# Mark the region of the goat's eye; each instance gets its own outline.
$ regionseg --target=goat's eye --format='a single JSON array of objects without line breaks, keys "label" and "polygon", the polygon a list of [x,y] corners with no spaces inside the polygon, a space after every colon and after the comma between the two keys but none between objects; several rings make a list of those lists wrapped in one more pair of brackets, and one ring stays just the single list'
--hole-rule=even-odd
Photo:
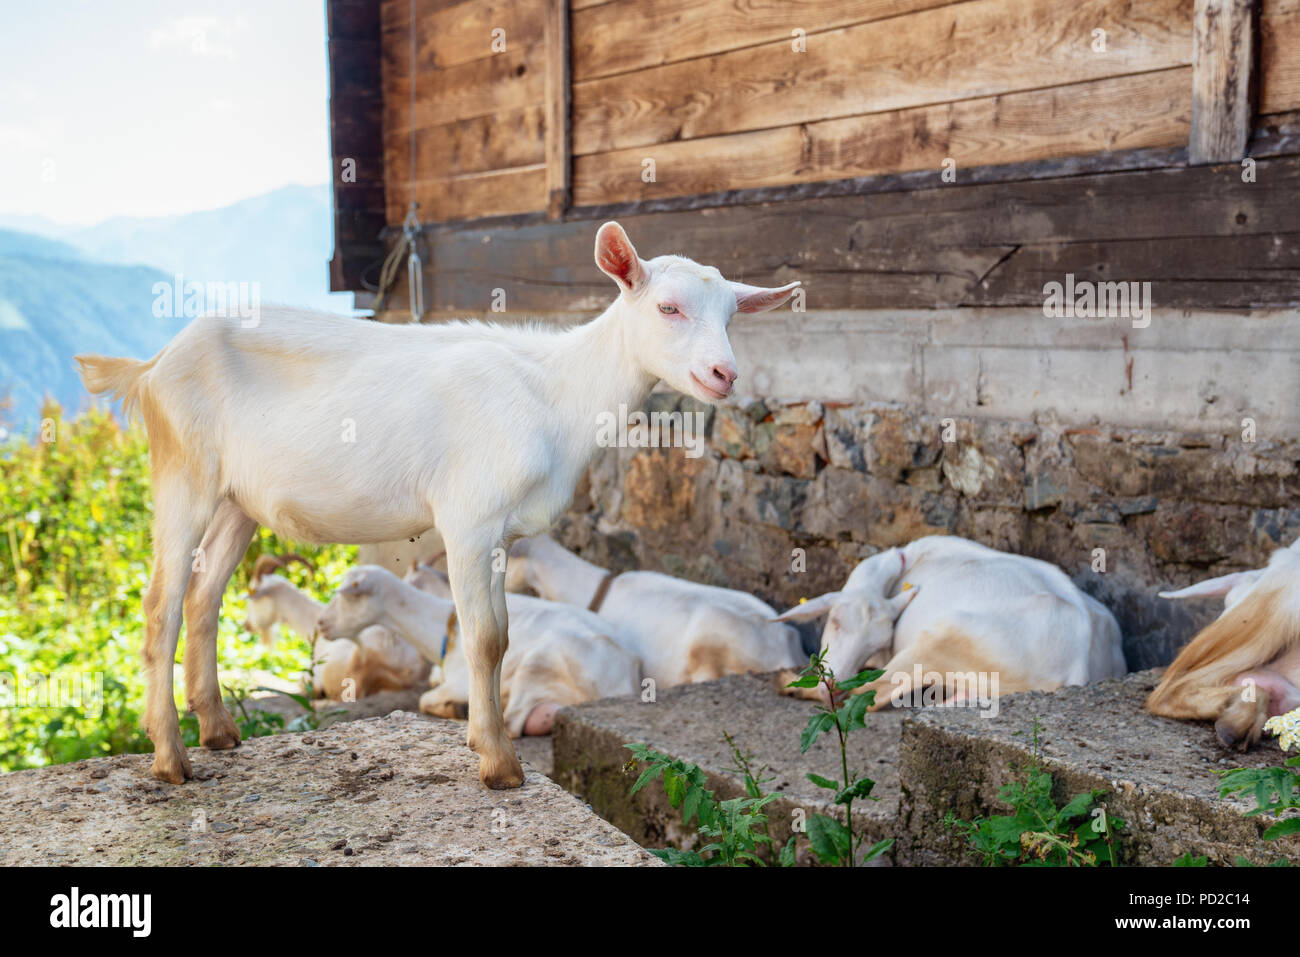
[{"label": "goat's eye", "polygon": [[679,312],[676,306],[669,304],[659,304],[658,308],[661,313],[667,315],[673,315]]}]

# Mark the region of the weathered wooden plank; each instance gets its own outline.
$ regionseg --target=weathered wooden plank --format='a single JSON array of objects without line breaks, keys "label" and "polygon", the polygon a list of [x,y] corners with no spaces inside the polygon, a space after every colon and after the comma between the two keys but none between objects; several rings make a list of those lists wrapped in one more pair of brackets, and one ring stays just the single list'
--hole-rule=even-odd
[{"label": "weathered wooden plank", "polygon": [[[1191,0],[974,0],[819,34],[804,53],[795,53],[784,40],[709,57],[574,84],[574,154],[578,155],[994,95],[1016,91],[1188,65],[1191,61]],[[1093,52],[1093,29],[1107,29],[1106,53]]]},{"label": "weathered wooden plank", "polygon": [[[545,161],[544,141],[546,130],[545,111],[541,104],[521,109],[506,111],[494,116],[479,117],[420,129],[415,133],[415,179],[444,179],[462,175],[534,165]],[[386,145],[385,162],[388,176],[392,182],[405,183],[410,179],[410,149],[407,134],[389,137]]]},{"label": "weathered wooden plank", "polygon": [[[831,269],[825,272],[816,264],[775,270],[771,283],[800,277],[805,283],[809,308],[840,308],[854,302],[925,303],[934,306],[956,306],[985,273],[1010,252],[1010,248],[978,247],[967,249],[922,250],[902,247],[866,251],[852,270]],[[493,233],[493,241],[475,248],[462,242],[450,247],[436,242],[433,253],[437,260],[431,311],[449,313],[460,310],[485,311],[490,308],[495,290],[504,290],[506,310],[557,312],[590,310],[607,306],[616,289],[593,265],[589,271],[579,265],[573,277],[514,269],[519,263],[494,245],[499,237]],[[715,255],[702,236],[691,235],[689,245],[731,277],[739,264]],[[585,232],[566,247],[566,255],[590,259],[595,229],[589,223]],[[646,235],[652,246],[637,240],[647,255],[684,248],[680,237],[674,242]]]},{"label": "weathered wooden plank", "polygon": [[1037,305],[1043,302],[1042,288],[1049,282],[1065,283],[1066,274],[1072,274],[1076,282],[1148,282],[1152,308],[1188,306],[1230,308],[1273,307],[1300,304],[1300,232],[1265,235],[1182,237],[1157,243],[1116,239],[1100,242],[1022,246],[971,289],[964,305]]},{"label": "weathered wooden plank", "polygon": [[[545,103],[545,49],[541,41],[529,44],[516,44],[500,55],[439,70],[419,72],[416,77],[415,125],[417,129]],[[384,119],[386,135],[403,135],[410,127],[410,79],[386,62],[383,86],[385,92]]]},{"label": "weathered wooden plank", "polygon": [[571,41],[568,0],[548,0],[544,47],[546,52],[545,80],[546,94],[545,129],[545,160],[547,171],[547,214],[552,219],[558,218],[569,205],[571,189]]},{"label": "weathered wooden plank", "polygon": [[1193,83],[1189,145],[1189,162],[1196,164],[1238,161],[1244,157],[1254,115],[1257,0],[1196,0],[1193,33]]},{"label": "weathered wooden plank", "polygon": [[[1294,303],[1294,211],[1300,198],[1300,156],[1259,160],[1254,183],[1243,183],[1236,170],[1210,166],[934,188],[620,217],[644,256],[671,250],[705,257],[731,277],[764,284],[805,279],[809,308],[927,308],[986,297],[1005,303],[1041,304],[1043,273],[1017,265],[1017,249],[1028,247],[1060,276],[1075,255],[1082,271],[1102,263],[1116,279],[1119,263],[1132,261],[1136,279],[1164,280],[1158,305],[1205,308]],[[509,310],[586,311],[607,303],[607,284],[590,262],[595,220],[572,220],[559,223],[515,226],[440,226],[428,231],[430,282],[440,310],[483,309],[482,289],[507,288]]]},{"label": "weathered wooden plank", "polygon": [[[420,207],[422,221],[442,221],[544,210],[546,205],[546,169],[543,163],[532,166],[500,170],[447,178],[431,178],[415,181],[413,195]],[[388,198],[387,213],[389,225],[399,225],[404,218],[413,192],[406,182],[389,181],[387,194]]]},{"label": "weathered wooden plank", "polygon": [[[519,44],[535,42],[543,35],[545,15],[544,5],[536,0],[463,0],[449,3],[445,0],[416,0],[416,71],[446,68],[500,55]],[[410,2],[400,1],[385,5],[382,29],[384,44],[392,65],[404,76],[410,67]]]},{"label": "weathered wooden plank", "polygon": [[1259,81],[1259,113],[1268,114],[1300,109],[1300,0],[1263,0],[1260,16],[1261,43]]},{"label": "weathered wooden plank", "polygon": [[793,44],[796,30],[802,31],[805,39],[827,30],[963,1],[959,0],[740,0],[731,3],[714,0],[616,0],[584,9],[574,3],[574,78],[582,80],[721,53],[747,46],[781,40]]},{"label": "weathered wooden plank", "polygon": [[[1103,151],[1177,145],[1186,142],[1189,121],[1190,67],[925,107],[577,157],[574,173],[574,201],[581,206],[802,182],[830,180],[923,169],[939,170],[946,159],[955,162],[958,181],[971,166],[1019,162]],[[647,183],[642,175],[647,157],[655,162],[655,178]]]}]

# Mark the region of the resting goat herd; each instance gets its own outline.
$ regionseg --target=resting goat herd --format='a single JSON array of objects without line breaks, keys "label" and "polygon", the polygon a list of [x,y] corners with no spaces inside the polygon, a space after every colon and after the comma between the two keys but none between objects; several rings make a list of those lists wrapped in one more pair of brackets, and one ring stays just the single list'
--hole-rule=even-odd
[{"label": "resting goat herd", "polygon": [[[739,374],[726,332],[732,317],[780,307],[799,283],[768,289],[727,280],[716,270],[675,255],[642,260],[617,222],[597,232],[595,260],[619,291],[614,303],[592,322],[566,330],[467,322],[414,326],[386,325],[288,309],[267,309],[251,328],[229,317],[197,319],[150,361],[79,355],[82,378],[91,393],[114,393],[148,429],[154,497],[154,567],[145,602],[146,729],[155,745],[154,775],[177,784],[193,774],[178,728],[172,673],[182,619],[186,625],[185,688],[206,748],[234,748],[240,737],[217,683],[216,634],[222,597],[259,524],[298,541],[366,543],[396,540],[436,527],[445,542],[448,573],[420,564],[402,578],[374,564],[351,569],[326,605],[275,572],[300,556],[260,556],[250,577],[245,627],[267,641],[278,624],[313,640],[312,685],[332,699],[430,684],[419,705],[430,714],[468,718],[468,743],[480,756],[480,778],[488,788],[518,787],[524,774],[509,738],[549,732],[558,707],[745,672],[788,672],[808,662],[794,621],[827,618],[820,641],[826,662],[842,677],[880,666],[875,707],[922,703],[957,705],[973,694],[967,676],[991,676],[979,696],[1086,683],[1126,672],[1115,617],[1053,565],[947,536],[926,537],[863,559],[840,589],[780,613],[752,595],[641,570],[614,575],[570,552],[543,534],[570,503],[579,478],[595,455],[598,416],[642,405],[657,381],[706,402],[725,400]],[[1148,701],[1150,711],[1175,718],[1213,719],[1224,743],[1244,747],[1257,741],[1267,716],[1300,706],[1300,550],[1277,551],[1266,569],[1211,580],[1164,597],[1225,596],[1225,613],[1185,647]],[[350,423],[356,440],[341,446],[339,423]],[[206,561],[194,572],[190,557],[200,548]]]}]

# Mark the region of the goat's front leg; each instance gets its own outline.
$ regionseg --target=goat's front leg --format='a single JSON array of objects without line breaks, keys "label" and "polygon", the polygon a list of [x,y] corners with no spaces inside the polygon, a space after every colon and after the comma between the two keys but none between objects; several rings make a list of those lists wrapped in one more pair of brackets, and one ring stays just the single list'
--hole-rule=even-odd
[{"label": "goat's front leg", "polygon": [[449,577],[470,675],[468,744],[480,757],[480,780],[487,788],[502,789],[520,787],[524,780],[523,771],[507,732],[503,717],[500,689],[501,666],[508,644],[508,622],[505,603],[504,574],[493,572],[492,544],[469,544],[453,540],[446,536]]}]

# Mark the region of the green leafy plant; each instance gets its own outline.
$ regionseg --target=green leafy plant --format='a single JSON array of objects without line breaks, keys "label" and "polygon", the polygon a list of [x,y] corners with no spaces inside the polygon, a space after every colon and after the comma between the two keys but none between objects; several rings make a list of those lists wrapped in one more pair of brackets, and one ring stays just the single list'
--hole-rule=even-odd
[{"label": "green leafy plant", "polygon": [[682,810],[683,823],[689,825],[694,818],[699,833],[707,842],[697,850],[682,850],[674,848],[654,849],[650,851],[669,864],[685,866],[765,866],[766,862],[758,855],[761,847],[773,844],[767,833],[768,818],[762,810],[776,795],[761,796],[758,778],[749,772],[749,756],[741,756],[732,738],[723,733],[746,776],[746,797],[719,801],[713,790],[708,788],[705,772],[696,765],[676,759],[641,744],[624,745],[633,755],[629,767],[639,762],[647,764],[630,791],[633,795],[654,780],[662,778],[664,789],[672,808]]},{"label": "green leafy plant", "polygon": [[[834,704],[838,693],[855,691],[880,678],[885,673],[880,670],[864,670],[847,680],[837,682],[832,669],[824,662],[824,652],[811,657],[809,664],[788,687],[809,689],[821,686],[831,704],[816,708],[801,736],[801,751],[806,753],[821,735],[834,732],[838,741],[841,777],[837,779],[810,773],[806,777],[817,787],[833,792],[833,803],[844,808],[844,821],[817,812],[807,818],[807,835],[813,852],[823,864],[850,867],[876,859],[893,845],[893,839],[880,840],[861,854],[866,837],[853,830],[852,806],[855,800],[879,800],[872,795],[875,782],[866,776],[850,774],[847,751],[848,736],[852,731],[865,728],[865,718],[875,699],[875,690],[849,694],[842,704]],[[786,849],[793,858],[793,846]]]},{"label": "green leafy plant", "polygon": [[1012,814],[990,816],[969,822],[959,819],[951,812],[945,816],[945,824],[965,834],[973,850],[986,866],[1012,865],[1025,866],[1096,866],[1102,863],[1118,866],[1117,833],[1125,827],[1125,821],[1109,815],[1100,799],[1108,792],[1096,790],[1076,794],[1061,808],[1052,799],[1053,779],[1041,764],[1039,722],[1035,720],[1033,730],[1033,749],[1030,763],[1017,770],[1024,779],[1006,783],[1000,790],[1000,799],[1011,807]]},{"label": "green leafy plant", "polygon": [[1256,769],[1239,768],[1215,772],[1221,776],[1220,798],[1235,794],[1250,794],[1254,798],[1255,808],[1245,813],[1247,817],[1266,814],[1280,819],[1266,829],[1263,836],[1265,840],[1274,840],[1300,831],[1300,816],[1285,816],[1290,812],[1300,810],[1300,789],[1297,785],[1300,774],[1292,768],[1300,767],[1300,754],[1286,759],[1281,766]]},{"label": "green leafy plant", "polygon": [[[151,491],[146,437],[139,427],[123,428],[106,409],[92,408],[71,420],[52,402],[42,410],[43,426],[30,440],[16,434],[0,440],[0,772],[110,754],[152,751],[152,746],[140,727],[145,685],[139,655],[143,637],[142,599],[151,573]],[[296,551],[313,559],[319,574],[303,580],[308,592],[327,598],[318,588],[336,582],[355,560],[355,547],[333,546],[318,549],[280,539],[263,528],[230,582],[218,628],[218,655],[224,681],[256,685],[268,674],[294,676],[310,669],[310,643],[287,632],[269,649],[241,628],[249,572],[258,553]],[[33,682],[84,678],[103,689],[94,706],[64,706],[61,699],[32,700]]]},{"label": "green leafy plant", "polygon": [[[683,823],[696,822],[698,834],[707,842],[698,849],[655,848],[652,852],[670,864],[688,866],[766,866],[773,855],[780,866],[794,866],[799,833],[792,834],[778,853],[768,828],[769,820],[763,809],[778,795],[764,795],[762,786],[774,779],[765,765],[755,767],[753,756],[742,751],[732,736],[724,731],[722,736],[730,748],[735,767],[726,769],[743,776],[745,797],[718,801],[703,769],[640,744],[624,745],[633,755],[624,769],[631,771],[640,763],[646,766],[631,789],[631,795],[660,778],[671,806],[682,811]],[[844,807],[845,822],[824,814],[812,814],[807,821],[807,836],[813,852],[823,864],[850,866],[875,859],[892,845],[892,839],[881,841],[864,850],[865,837],[853,831],[851,811],[854,800],[872,799],[873,780],[850,774],[847,755],[847,734],[865,726],[864,718],[875,697],[872,691],[854,695],[841,705],[817,708],[801,736],[801,751],[806,752],[823,733],[837,732],[842,780],[808,774],[813,784],[834,792],[834,804]],[[817,654],[790,687],[835,687],[834,674]],[[877,679],[883,672],[865,671],[838,685],[840,691],[851,691]]]}]

